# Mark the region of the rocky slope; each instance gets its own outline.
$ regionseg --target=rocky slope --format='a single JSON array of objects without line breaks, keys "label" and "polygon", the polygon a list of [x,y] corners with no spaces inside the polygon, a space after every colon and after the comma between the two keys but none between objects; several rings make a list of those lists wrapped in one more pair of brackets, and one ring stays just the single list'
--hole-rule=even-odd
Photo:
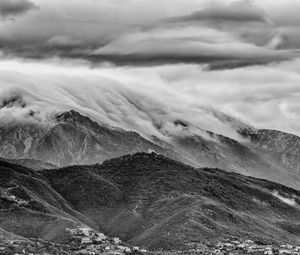
[{"label": "rocky slope", "polygon": [[264,155],[265,159],[272,164],[277,166],[277,167],[297,181],[300,188],[300,138],[292,134],[281,132],[276,130],[258,129],[248,129],[246,130],[241,130],[240,132],[242,136],[247,138],[251,141],[247,145],[255,150],[259,154]]},{"label": "rocky slope", "polygon": [[[268,151],[257,150],[257,146],[255,143],[248,140],[236,140],[216,134],[207,131],[205,136],[191,135],[174,138],[172,142],[177,151],[193,162],[193,165],[199,167],[215,167],[253,177],[271,180],[300,190],[300,175],[294,174],[292,166],[291,171],[287,171],[285,164],[278,164],[276,156],[272,158],[268,156]],[[283,158],[285,153],[283,150],[280,154]],[[290,160],[293,161],[298,162],[296,158]]]},{"label": "rocky slope", "polygon": [[63,166],[75,164],[90,164],[100,162],[106,159],[120,156],[126,154],[152,149],[172,158],[180,160],[185,160],[171,148],[164,148],[146,139],[134,132],[128,132],[121,129],[100,125],[89,118],[74,111],[69,111],[55,116],[51,124],[45,125],[30,123],[15,123],[9,126],[0,127],[0,156],[4,158],[13,159],[32,159],[48,163],[59,166]]}]

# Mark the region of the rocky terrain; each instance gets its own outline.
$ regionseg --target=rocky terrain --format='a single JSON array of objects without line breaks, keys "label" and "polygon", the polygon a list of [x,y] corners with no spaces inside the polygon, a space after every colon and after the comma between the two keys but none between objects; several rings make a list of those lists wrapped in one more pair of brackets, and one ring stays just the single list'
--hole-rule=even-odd
[{"label": "rocky terrain", "polygon": [[50,168],[69,165],[98,163],[108,159],[124,155],[144,151],[153,150],[165,156],[195,167],[207,167],[223,169],[227,171],[269,180],[281,183],[300,190],[299,163],[299,155],[300,145],[298,137],[283,132],[268,130],[259,130],[248,126],[224,115],[217,117],[235,129],[240,139],[233,139],[205,130],[201,130],[200,134],[193,131],[193,127],[182,121],[174,121],[174,127],[181,131],[175,135],[170,134],[167,140],[163,141],[156,137],[150,135],[147,139],[135,132],[128,131],[95,122],[86,116],[74,111],[69,111],[54,116],[52,121],[46,125],[35,123],[14,123],[8,126],[0,126],[0,156],[14,160],[20,160],[16,163],[35,169]]},{"label": "rocky terrain", "polygon": [[268,244],[256,243],[251,240],[228,239],[216,243],[191,243],[188,244],[189,249],[184,251],[148,251],[135,246],[131,246],[123,242],[118,238],[109,238],[102,233],[98,233],[87,227],[79,227],[75,229],[67,229],[70,235],[70,244],[64,244],[49,242],[39,239],[28,239],[15,237],[13,238],[11,234],[9,238],[0,231],[0,254],[7,255],[23,254],[24,255],[44,254],[51,255],[71,255],[75,254],[82,255],[98,255],[102,254],[107,255],[152,255],[173,255],[186,254],[190,255],[195,254],[212,255],[241,254],[264,255],[300,255],[300,246],[296,246],[288,244]]},{"label": "rocky terrain", "polygon": [[252,148],[260,154],[265,156],[266,161],[280,169],[299,183],[300,163],[300,138],[294,135],[274,130],[258,129],[248,129],[240,131],[241,135],[250,139],[250,143],[247,145]]},{"label": "rocky terrain", "polygon": [[228,239],[215,243],[201,243],[203,244],[195,243],[189,243],[190,249],[186,252],[176,252],[158,253],[161,254],[192,254],[215,255],[229,255],[227,254],[236,255],[248,254],[255,255],[274,255],[285,254],[296,255],[300,254],[300,246],[295,246],[288,244],[280,244],[282,245],[274,244],[270,244],[256,243],[250,239],[246,240],[240,240],[237,238],[232,239]]},{"label": "rocky terrain", "polygon": [[25,254],[23,255],[38,254],[65,255],[77,254],[84,255],[92,255],[101,254],[114,255],[116,254],[137,255],[145,253],[147,251],[135,246],[134,247],[124,243],[118,238],[110,238],[101,233],[97,232],[86,226],[78,226],[77,228],[65,230],[68,235],[68,244],[55,243],[36,238],[29,238],[29,239],[17,237],[6,233],[4,231],[0,231],[0,254],[6,255]]}]

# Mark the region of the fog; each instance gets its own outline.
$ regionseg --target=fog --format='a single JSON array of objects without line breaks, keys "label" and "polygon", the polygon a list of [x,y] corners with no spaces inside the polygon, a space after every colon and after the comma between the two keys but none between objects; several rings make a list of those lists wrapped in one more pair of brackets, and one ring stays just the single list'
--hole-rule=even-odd
[{"label": "fog", "polygon": [[[206,71],[205,66],[181,64],[150,67],[120,67],[107,64],[91,68],[87,62],[66,62],[55,59],[45,62],[31,62],[18,59],[1,61],[0,102],[1,107],[0,114],[2,122],[21,119],[47,122],[53,113],[73,109],[89,116],[99,122],[126,129],[138,131],[146,136],[153,135],[164,137],[177,132],[181,132],[182,127],[174,124],[178,120],[188,123],[192,126],[236,138],[237,134],[227,123],[223,123],[216,115],[218,111],[234,117],[243,122],[257,127],[277,129],[299,134],[300,94],[299,80],[300,76],[298,72],[300,65],[299,61],[287,62],[270,66],[259,66],[217,71]],[[29,111],[35,111],[35,115],[31,116]],[[198,132],[195,128],[193,132]]]}]

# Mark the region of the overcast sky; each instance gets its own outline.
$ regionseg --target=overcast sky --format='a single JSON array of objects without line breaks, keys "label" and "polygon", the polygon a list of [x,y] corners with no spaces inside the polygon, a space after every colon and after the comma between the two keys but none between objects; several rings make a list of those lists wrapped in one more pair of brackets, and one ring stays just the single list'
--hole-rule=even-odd
[{"label": "overcast sky", "polygon": [[[74,0],[70,1],[52,0],[0,0],[0,117],[4,120],[15,118],[27,118],[29,110],[33,110],[40,115],[37,119],[44,119],[50,112],[74,108],[98,120],[109,124],[150,134],[161,135],[170,132],[175,132],[174,121],[181,119],[200,127],[234,137],[234,133],[215,116],[214,111],[221,111],[257,127],[278,129],[300,135],[300,31],[299,0],[238,0],[234,1],[180,0]],[[19,98],[12,103],[6,104],[12,98]]]}]

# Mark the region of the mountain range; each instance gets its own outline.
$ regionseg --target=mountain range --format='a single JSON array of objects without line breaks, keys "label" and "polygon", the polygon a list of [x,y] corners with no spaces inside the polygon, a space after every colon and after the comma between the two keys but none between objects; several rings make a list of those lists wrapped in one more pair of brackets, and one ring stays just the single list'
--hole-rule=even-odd
[{"label": "mountain range", "polygon": [[[216,117],[235,132],[235,137],[229,137],[196,127],[182,120],[174,120],[174,125],[180,132],[168,134],[166,139],[151,135],[147,136],[99,122],[72,110],[54,115],[49,123],[33,122],[14,122],[0,127],[0,240],[4,245],[4,254],[12,254],[24,250],[26,255],[38,250],[52,254],[92,254],[91,252],[127,254],[139,255],[145,252],[136,246],[152,251],[189,251],[191,247],[210,244],[230,240],[245,242],[252,240],[263,245],[285,243],[300,244],[300,191],[299,162],[300,138],[294,135],[274,130],[260,129],[252,127],[224,114],[216,113]],[[117,237],[124,241],[121,246],[118,240],[111,237]]]},{"label": "mountain range", "polygon": [[236,131],[237,138],[231,138],[205,130],[194,133],[191,126],[183,121],[175,121],[174,126],[181,128],[181,132],[170,136],[165,141],[151,135],[145,137],[133,131],[128,131],[95,122],[90,118],[72,110],[54,115],[51,124],[43,124],[32,122],[27,123],[15,122],[9,125],[1,125],[0,130],[0,157],[12,160],[19,160],[19,163],[32,168],[50,168],[55,166],[59,167],[80,164],[94,164],[109,159],[132,153],[154,151],[172,159],[197,167],[205,167],[218,168],[245,175],[274,181],[300,190],[300,179],[299,175],[300,165],[300,138],[291,134],[273,130],[257,129],[225,115],[218,114],[217,117]]}]

